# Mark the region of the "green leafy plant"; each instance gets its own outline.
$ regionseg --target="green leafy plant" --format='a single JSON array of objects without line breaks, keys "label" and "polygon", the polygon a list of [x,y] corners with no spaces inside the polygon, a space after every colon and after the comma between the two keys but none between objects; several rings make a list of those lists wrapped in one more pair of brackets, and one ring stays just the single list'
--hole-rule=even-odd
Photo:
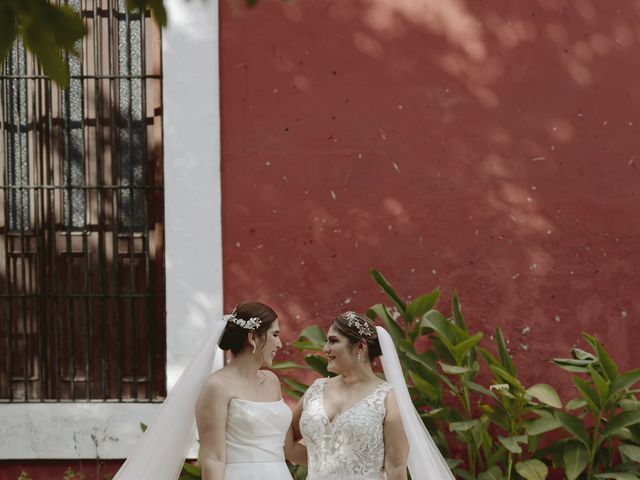
[{"label": "green leafy plant", "polygon": [[[594,353],[573,349],[571,359],[554,359],[555,364],[575,374],[572,380],[581,396],[564,405],[553,387],[545,382],[526,387],[520,379],[501,329],[495,329],[495,354],[482,346],[483,332],[473,333],[468,329],[457,294],[452,294],[451,315],[446,316],[434,308],[441,294],[438,289],[404,302],[380,272],[371,269],[371,276],[389,298],[391,305],[375,304],[368,310],[367,315],[383,324],[394,340],[416,408],[453,470],[456,478],[486,480],[520,479],[543,480],[555,472],[568,480],[616,479],[637,480],[640,457],[640,402],[633,387],[640,379],[640,369],[621,373],[611,357],[594,336],[582,334]],[[324,331],[317,326],[309,326],[292,345],[303,353],[306,367],[326,377],[326,359],[318,354],[325,342]],[[286,394],[298,399],[308,386],[290,377],[283,376]],[[306,368],[294,362],[275,364],[276,369]],[[477,378],[486,378],[487,373],[490,381],[480,382]]]},{"label": "green leafy plant", "polygon": [[[68,55],[78,56],[77,43],[87,32],[79,12],[66,5],[53,3],[48,0],[0,0],[0,65],[5,61],[15,41],[21,42],[33,54],[45,74],[62,87],[68,86],[70,77],[67,59]],[[158,25],[166,27],[168,19],[164,0],[125,0],[128,11],[150,11]],[[257,0],[243,0],[247,6],[252,7],[257,4]]]}]

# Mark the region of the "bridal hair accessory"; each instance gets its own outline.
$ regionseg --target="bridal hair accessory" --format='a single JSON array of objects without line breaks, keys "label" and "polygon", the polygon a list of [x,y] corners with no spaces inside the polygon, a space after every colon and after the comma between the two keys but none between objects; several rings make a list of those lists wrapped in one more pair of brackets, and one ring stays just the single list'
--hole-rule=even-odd
[{"label": "bridal hair accessory", "polygon": [[359,334],[363,336],[369,337],[373,336],[374,332],[372,327],[365,321],[359,318],[357,314],[352,311],[348,311],[341,315],[347,320],[348,327],[355,327]]},{"label": "bridal hair accessory", "polygon": [[253,330],[257,329],[260,325],[260,317],[253,317],[247,320],[237,317],[237,313],[235,309],[229,314],[223,315],[223,319],[227,322],[231,322],[239,326],[244,329],[249,330]]}]

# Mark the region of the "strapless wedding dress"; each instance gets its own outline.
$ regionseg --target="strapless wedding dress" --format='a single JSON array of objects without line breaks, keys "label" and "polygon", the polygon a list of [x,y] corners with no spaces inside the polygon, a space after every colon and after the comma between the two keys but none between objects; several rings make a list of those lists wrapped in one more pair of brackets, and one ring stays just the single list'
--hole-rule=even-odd
[{"label": "strapless wedding dress", "polygon": [[226,461],[225,480],[292,480],[284,458],[284,441],[291,422],[291,409],[281,400],[270,402],[257,402],[239,399],[232,399],[229,404],[226,428]]}]

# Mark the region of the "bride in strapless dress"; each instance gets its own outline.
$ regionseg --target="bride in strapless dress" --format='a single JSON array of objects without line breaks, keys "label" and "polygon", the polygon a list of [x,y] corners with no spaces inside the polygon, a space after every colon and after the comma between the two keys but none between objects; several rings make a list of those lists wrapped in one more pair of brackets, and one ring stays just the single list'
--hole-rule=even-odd
[{"label": "bride in strapless dress", "polygon": [[233,358],[226,366],[208,377],[196,404],[196,420],[201,446],[200,462],[203,480],[292,480],[285,459],[285,447],[290,458],[302,464],[305,460],[304,447],[293,442],[293,434],[288,435],[292,417],[291,410],[282,400],[279,380],[273,372],[261,368],[270,367],[274,356],[281,347],[278,321],[274,311],[262,303],[246,302],[237,306],[233,313],[227,316],[227,324],[219,344],[222,350],[231,350]]},{"label": "bride in strapless dress", "polygon": [[[284,456],[295,463],[306,464],[306,449],[294,442],[290,426],[292,412],[281,398],[280,385],[276,376],[268,370],[276,353],[281,347],[277,315],[269,306],[255,302],[243,302],[233,312],[214,322],[211,330],[170,392],[136,448],[116,474],[113,480],[175,480],[179,478],[185,457],[193,438],[194,413],[200,437],[202,480],[292,480]],[[223,368],[211,374],[214,358],[219,352],[218,346],[233,353],[233,359]]]}]

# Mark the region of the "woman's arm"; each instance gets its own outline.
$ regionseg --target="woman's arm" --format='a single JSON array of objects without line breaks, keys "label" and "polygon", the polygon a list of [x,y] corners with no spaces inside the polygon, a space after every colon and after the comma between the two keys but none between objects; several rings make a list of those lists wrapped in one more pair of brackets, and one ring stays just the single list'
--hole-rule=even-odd
[{"label": "woman's arm", "polygon": [[285,458],[290,462],[299,465],[307,466],[307,451],[305,446],[295,440],[294,435],[293,427],[290,427],[287,433],[285,440],[284,450],[285,454]]},{"label": "woman's arm", "polygon": [[288,431],[286,436],[284,449],[285,453],[285,458],[292,463],[305,466],[307,465],[307,451],[305,446],[299,443],[302,437],[299,428],[299,423],[303,407],[303,399],[300,399],[292,410],[292,424]]},{"label": "woman's arm", "polygon": [[200,442],[200,464],[202,471],[202,480],[224,480],[226,461],[226,445],[225,440],[226,424],[229,398],[220,384],[220,380],[214,376],[210,376],[205,383],[196,404],[196,420]]},{"label": "woman's arm", "polygon": [[386,414],[384,422],[384,432],[385,454],[384,462],[386,474],[388,480],[407,480],[407,460],[409,447],[405,432],[402,423],[398,406],[393,392],[389,392],[386,399]]},{"label": "woman's arm", "polygon": [[293,436],[292,437],[294,441],[299,441],[302,437],[299,426],[300,418],[302,414],[304,402],[304,397],[302,397],[297,403],[292,410],[292,421],[291,428]]}]

